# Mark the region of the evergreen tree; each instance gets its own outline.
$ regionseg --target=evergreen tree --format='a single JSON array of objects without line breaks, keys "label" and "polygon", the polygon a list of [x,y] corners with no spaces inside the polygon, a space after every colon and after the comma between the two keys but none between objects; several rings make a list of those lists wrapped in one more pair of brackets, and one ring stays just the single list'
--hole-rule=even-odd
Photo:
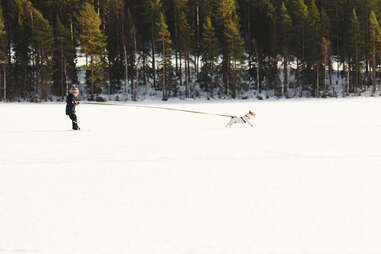
[{"label": "evergreen tree", "polygon": [[70,38],[72,41],[74,40],[76,27],[75,26],[74,17],[75,13],[79,11],[81,8],[81,3],[85,2],[82,0],[45,0],[47,3],[48,8],[49,8],[47,12],[49,13],[53,13],[55,15],[51,15],[51,19],[55,19],[57,15],[59,15],[65,26],[69,27],[70,34]]},{"label": "evergreen tree", "polygon": [[263,50],[262,53],[266,56],[261,58],[263,59],[262,64],[264,76],[266,80],[266,92],[271,89],[275,89],[276,96],[281,96],[281,83],[279,78],[277,52],[277,32],[276,28],[277,22],[276,10],[273,4],[270,0],[259,0],[259,6],[261,10],[261,21],[263,24],[263,28],[264,34],[257,39],[262,41],[261,46]]},{"label": "evergreen tree", "polygon": [[[189,34],[183,34],[188,32],[186,31],[181,31],[181,29],[190,29],[189,24],[186,17],[185,11],[188,1],[189,0],[173,0],[174,18],[173,27],[174,25],[173,33],[175,53],[176,67],[176,74],[178,78],[180,86],[182,86],[182,74],[183,76],[182,67],[182,54],[184,50],[184,43],[180,42],[182,41],[188,44],[190,43],[190,38],[183,38],[185,37],[189,37]],[[185,90],[188,91],[188,89]],[[187,85],[188,87],[188,82]]]},{"label": "evergreen tree", "polygon": [[[321,35],[320,13],[316,5],[315,0],[309,0],[308,6],[308,10],[306,38],[306,43],[305,47],[306,51],[305,58],[307,64],[308,70],[312,75],[314,69],[315,75],[310,76],[306,83],[310,83],[315,84],[311,90],[313,90],[315,96],[319,96],[320,86],[320,69],[322,62],[321,43],[322,33]],[[308,76],[306,72],[304,76]]]},{"label": "evergreen tree", "polygon": [[104,15],[105,28],[105,33],[107,37],[107,55],[109,66],[108,65],[109,73],[109,80],[108,93],[111,94],[116,92],[121,89],[121,81],[124,80],[127,84],[125,76],[127,72],[125,67],[129,67],[124,65],[124,61],[126,57],[124,53],[125,43],[128,38],[125,33],[125,5],[123,0],[108,0],[105,4],[104,10],[107,14]]},{"label": "evergreen tree", "polygon": [[380,48],[381,38],[381,29],[374,11],[371,11],[369,19],[370,37],[371,46],[372,64],[372,93],[374,94],[376,90],[376,70],[377,64],[376,60],[377,56],[377,52]]},{"label": "evergreen tree", "polygon": [[[100,91],[99,87],[106,83],[107,75],[109,83],[107,93],[112,94],[121,90],[124,81],[127,86],[128,96],[136,100],[140,81],[158,90],[164,85],[164,100],[171,94],[176,96],[179,86],[185,85],[186,97],[194,97],[201,88],[212,94],[216,80],[222,80],[224,92],[236,97],[236,88],[246,73],[256,84],[257,92],[274,90],[277,97],[294,88],[295,93],[307,92],[314,94],[335,95],[335,87],[332,83],[333,61],[338,68],[338,84],[344,84],[343,79],[347,81],[345,93],[359,93],[363,87],[363,81],[375,91],[376,87],[376,73],[380,65],[378,26],[381,15],[381,0],[96,0],[1,0],[2,15],[0,29],[0,61],[6,62],[7,93],[8,97],[17,96],[34,100],[42,93],[45,98],[49,84],[54,84],[52,92],[60,96],[64,95],[65,84],[78,81],[76,62],[80,56],[76,49],[80,48],[86,53],[89,64],[87,70],[88,82],[93,94]],[[94,9],[90,20],[97,17],[100,21],[87,23],[78,18],[84,13],[84,4],[89,4]],[[163,40],[159,36],[164,30],[168,31],[174,50],[167,49],[163,53]],[[87,26],[94,26],[103,39],[89,40]],[[165,53],[165,66],[161,56],[158,73],[166,82],[157,82],[156,55]],[[202,41],[213,38],[212,27],[217,41],[212,49]],[[97,55],[91,56],[89,44],[103,43],[97,49]],[[237,51],[248,57],[247,65],[240,63],[240,57],[235,59]],[[208,59],[211,49],[221,61]],[[166,29],[159,32],[158,28],[163,28],[161,18],[162,12],[165,18]],[[296,61],[297,69],[289,71],[291,61]],[[296,83],[289,83],[289,75],[295,75]],[[244,48],[237,42],[243,39],[245,43]],[[170,58],[176,64],[174,73]],[[165,68],[165,76],[161,75],[162,67]],[[284,64],[278,66],[280,59]],[[212,26],[208,25],[208,17]],[[284,75],[279,75],[281,69]],[[200,86],[195,85],[200,81]]]},{"label": "evergreen tree", "polygon": [[[236,13],[236,0],[222,0],[219,4],[217,9],[216,20],[216,31],[218,31],[217,35],[219,38],[221,48],[222,56],[222,60],[223,78],[225,86],[225,94],[228,95],[230,94],[232,77],[231,79],[231,66],[232,42],[235,39],[230,37],[232,36],[227,32],[227,28],[234,32],[238,31],[239,33],[239,28],[234,26],[238,25],[237,24],[235,19],[233,23],[233,17]],[[237,40],[241,39],[240,35]],[[231,41],[228,41],[229,37]]]},{"label": "evergreen tree", "polygon": [[82,51],[88,56],[90,57],[90,62],[86,69],[91,73],[89,78],[91,89],[91,100],[94,100],[94,86],[99,87],[97,88],[103,87],[106,81],[106,75],[105,71],[107,68],[107,64],[105,58],[106,53],[105,51],[106,41],[106,37],[100,29],[101,21],[94,8],[90,3],[84,3],[77,17],[78,22],[81,26],[81,35],[80,33],[81,47]]},{"label": "evergreen tree", "polygon": [[7,44],[8,46],[7,38],[7,34],[5,29],[4,18],[2,13],[1,1],[0,4],[0,64],[2,67],[2,73],[0,83],[1,84],[2,82],[3,86],[3,98],[5,101],[7,97],[6,90],[6,65],[8,61],[8,55]]},{"label": "evergreen tree", "polygon": [[178,46],[180,51],[180,69],[181,67],[181,58],[184,59],[185,81],[186,86],[185,89],[185,94],[186,98],[192,97],[192,90],[193,90],[190,84],[191,83],[190,66],[191,59],[190,58],[191,45],[193,41],[192,39],[193,37],[193,31],[190,26],[189,24],[184,10],[181,10],[179,16],[179,21],[178,19],[179,26],[178,31],[179,29],[179,33]]},{"label": "evergreen tree", "polygon": [[[124,54],[125,62],[126,82],[130,78],[131,96],[132,100],[136,100],[137,96],[138,80],[133,81],[138,78],[137,72],[138,70],[136,58],[137,52],[137,35],[136,26],[129,8],[127,11],[127,16],[125,29],[124,36]],[[127,91],[127,86],[126,89]]]},{"label": "evergreen tree", "polygon": [[199,77],[199,67],[200,45],[200,0],[189,0],[187,5],[187,9],[190,17],[189,22],[192,32],[193,37],[192,38],[192,42],[194,42],[190,45],[192,50],[192,54],[194,57],[193,62],[195,77],[197,80]]},{"label": "evergreen tree", "polygon": [[321,8],[320,15],[321,31],[321,35],[327,38],[330,38],[331,26],[330,18],[329,17],[327,13],[324,8]]},{"label": "evergreen tree", "polygon": [[31,62],[30,55],[31,33],[31,29],[27,25],[25,9],[24,6],[26,5],[20,0],[16,0],[10,4],[8,11],[4,13],[12,12],[9,16],[13,32],[11,36],[12,38],[11,42],[14,52],[13,59],[14,63],[11,69],[11,73],[12,91],[10,88],[8,92],[13,92],[13,96],[20,96],[26,98],[28,97],[31,98],[31,93],[33,92],[32,83],[32,76],[29,70],[29,63]]},{"label": "evergreen tree", "polygon": [[[233,18],[228,21],[225,26],[225,39],[227,47],[228,57],[228,72],[230,73],[229,77],[232,82],[232,90],[233,94],[232,95],[234,99],[236,96],[237,82],[239,78],[239,65],[244,59],[244,47],[245,43],[241,36],[239,27],[238,20],[233,17]],[[228,92],[230,87],[227,87]]]},{"label": "evergreen tree", "polygon": [[307,53],[305,58],[307,63],[312,64],[319,60],[320,56],[319,44],[322,36],[321,31],[320,14],[316,5],[315,0],[310,0],[310,3],[308,7],[307,25],[306,42],[305,49],[306,47],[306,53]]},{"label": "evergreen tree", "polygon": [[60,46],[56,38],[55,43],[55,52],[53,57],[54,65],[54,72],[53,77],[54,87],[53,92],[57,95],[61,95],[61,86],[62,82],[69,82],[76,83],[78,82],[77,67],[78,56],[75,48],[78,47],[79,35],[80,31],[78,25],[74,18],[76,13],[80,10],[82,0],[42,0],[38,8],[49,21],[52,26],[56,34],[57,30],[57,15],[59,18],[61,23],[65,29],[65,43],[64,49],[65,61],[62,63],[61,53],[59,50]]},{"label": "evergreen tree", "polygon": [[54,41],[53,30],[48,20],[43,17],[41,13],[37,10],[33,8],[32,11],[32,18],[31,22],[32,34],[32,43],[34,46],[32,51],[35,68],[37,87],[41,88],[41,94],[43,99],[47,99],[47,86],[53,75],[52,74],[53,70],[52,66],[53,46]]},{"label": "evergreen tree", "polygon": [[308,15],[308,9],[303,0],[289,0],[289,4],[288,9],[290,12],[293,22],[293,45],[292,50],[293,54],[296,58],[297,62],[297,69],[295,75],[297,85],[300,90],[300,94],[302,93],[302,89],[300,73],[304,73],[305,53],[305,28]]},{"label": "evergreen tree", "polygon": [[280,22],[281,30],[280,28],[281,34],[281,48],[283,59],[283,82],[281,92],[281,96],[283,96],[285,90],[288,91],[288,69],[289,53],[290,39],[289,35],[291,30],[292,25],[292,21],[287,9],[286,6],[282,0],[282,2],[280,10]]},{"label": "evergreen tree", "polygon": [[66,27],[61,21],[59,15],[57,15],[56,26],[56,50],[55,54],[56,64],[55,63],[56,69],[56,74],[57,78],[55,78],[56,83],[55,88],[56,95],[64,96],[67,92],[69,88],[67,83],[69,78],[67,73],[68,65],[70,64],[70,60],[75,53],[75,49],[70,37],[70,29]]},{"label": "evergreen tree", "polygon": [[155,89],[157,89],[158,88],[156,78],[156,62],[155,57],[156,53],[155,48],[155,44],[157,41],[156,37],[157,33],[156,28],[157,30],[157,25],[158,21],[160,24],[161,20],[160,21],[162,12],[161,14],[162,5],[160,0],[149,0],[149,11],[151,19],[151,36],[152,54],[151,52],[152,58],[153,79],[153,84]]},{"label": "evergreen tree", "polygon": [[360,83],[360,53],[361,39],[360,22],[358,18],[357,13],[355,8],[353,8],[352,13],[352,15],[350,25],[350,40],[348,43],[351,50],[354,54],[354,60],[355,72],[354,85],[354,89],[352,90],[357,93],[361,88],[359,87]]},{"label": "evergreen tree", "polygon": [[330,34],[331,28],[330,21],[329,17],[324,8],[322,8],[320,12],[321,28],[321,49],[323,61],[323,96],[327,96],[327,76],[330,82],[330,85],[332,85],[332,81],[331,74],[332,70],[331,57],[331,51],[332,53],[331,46]]},{"label": "evergreen tree", "polygon": [[165,20],[164,13],[162,12],[160,16],[160,20],[156,23],[157,31],[157,40],[161,45],[161,52],[162,58],[161,62],[162,70],[162,94],[163,92],[162,99],[167,101],[168,97],[167,85],[168,71],[170,64],[171,44],[172,42],[170,38],[170,34],[168,30],[168,27]]},{"label": "evergreen tree", "polygon": [[344,15],[343,16],[344,20],[343,21],[343,30],[342,28],[343,39],[346,43],[341,47],[342,49],[341,57],[343,66],[343,74],[346,73],[346,85],[344,95],[347,95],[353,87],[353,83],[351,75],[353,67],[353,59],[355,58],[354,54],[354,50],[351,43],[354,35],[352,34],[351,21],[353,8],[353,0],[345,0],[345,6],[343,6],[343,11]]},{"label": "evergreen tree", "polygon": [[205,75],[205,87],[209,97],[210,96],[213,97],[213,92],[216,84],[216,64],[218,56],[218,40],[215,33],[215,29],[209,16],[208,15],[205,22],[203,25],[203,30],[204,30],[202,38],[202,54],[203,68]]},{"label": "evergreen tree", "polygon": [[218,17],[218,12],[215,10],[218,10],[221,1],[219,0],[202,0],[204,1],[200,1],[200,14],[203,20],[204,20],[209,16],[212,22],[215,23]]},{"label": "evergreen tree", "polygon": [[4,18],[2,13],[2,9],[0,4],[0,60],[2,63],[7,61],[8,57],[7,48],[7,34],[5,29]]}]

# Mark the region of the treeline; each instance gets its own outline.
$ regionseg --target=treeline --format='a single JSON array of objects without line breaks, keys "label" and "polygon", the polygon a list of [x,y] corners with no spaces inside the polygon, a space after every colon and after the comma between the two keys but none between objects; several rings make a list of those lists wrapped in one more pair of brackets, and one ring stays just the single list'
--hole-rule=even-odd
[{"label": "treeline", "polygon": [[242,98],[249,90],[259,94],[271,91],[274,96],[282,97],[305,96],[335,96],[336,79],[344,81],[344,94],[359,94],[368,89],[374,94],[378,86],[378,74],[381,62],[381,0],[0,0],[0,98],[46,99],[49,95],[64,96],[70,83],[78,83],[79,68],[77,63],[81,56],[86,56],[86,78],[89,100],[101,92],[111,94],[123,93],[133,100],[138,99],[139,90],[149,88],[160,92],[163,100],[173,97],[196,97],[201,90],[209,97],[221,97]]}]

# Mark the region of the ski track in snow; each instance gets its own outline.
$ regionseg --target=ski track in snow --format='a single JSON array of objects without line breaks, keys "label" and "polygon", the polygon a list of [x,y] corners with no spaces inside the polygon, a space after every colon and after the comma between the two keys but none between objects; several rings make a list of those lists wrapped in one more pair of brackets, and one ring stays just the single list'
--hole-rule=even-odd
[{"label": "ski track in snow", "polygon": [[71,122],[64,112],[65,104],[0,104],[1,125],[0,134],[0,253],[89,254],[129,253],[138,254],[250,254],[255,253],[330,254],[381,253],[379,238],[381,231],[381,205],[379,201],[381,193],[381,120],[378,116],[381,105],[380,98],[352,98],[348,99],[259,101],[161,104],[167,107],[222,114],[245,115],[251,108],[258,116],[251,121],[255,126],[235,125],[231,128],[224,128],[229,118],[145,108],[90,105],[81,104],[77,109],[81,131],[70,131]]}]

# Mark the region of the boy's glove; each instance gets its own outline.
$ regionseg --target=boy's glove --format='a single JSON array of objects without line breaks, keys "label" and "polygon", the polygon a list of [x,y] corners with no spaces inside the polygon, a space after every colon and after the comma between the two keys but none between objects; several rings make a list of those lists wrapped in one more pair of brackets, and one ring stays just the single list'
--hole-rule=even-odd
[{"label": "boy's glove", "polygon": [[77,100],[76,105],[79,105],[81,103],[78,101]]}]

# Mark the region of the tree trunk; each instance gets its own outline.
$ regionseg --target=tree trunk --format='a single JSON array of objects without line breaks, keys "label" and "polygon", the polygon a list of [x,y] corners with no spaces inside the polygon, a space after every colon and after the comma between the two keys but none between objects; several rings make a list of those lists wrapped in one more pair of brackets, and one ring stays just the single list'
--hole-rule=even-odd
[{"label": "tree trunk", "polygon": [[184,56],[184,63],[185,79],[185,84],[186,82],[185,91],[185,97],[188,98],[189,98],[189,81],[188,74],[189,76],[188,67],[187,54],[185,51]]},{"label": "tree trunk", "polygon": [[236,74],[236,61],[234,58],[234,61],[232,73],[232,80],[233,94],[233,98],[236,98],[237,96],[237,89]]},{"label": "tree trunk", "polygon": [[329,80],[329,84],[330,88],[333,88],[332,79],[332,64],[331,59],[328,59],[328,64],[329,64],[328,68]]},{"label": "tree trunk", "polygon": [[[175,36],[174,34],[175,42],[174,40],[175,52],[175,59],[176,71],[176,75],[178,75],[180,76],[178,66],[178,53],[179,55],[178,46],[178,35],[177,18],[177,9],[175,5],[174,10],[174,30]],[[181,67],[181,55],[180,57],[180,69]],[[180,80],[180,87],[181,85],[181,81]],[[181,78],[181,77],[178,78],[181,80]]]},{"label": "tree trunk", "polygon": [[297,88],[299,88],[299,59],[300,58],[296,57],[296,62],[297,60],[296,66],[295,77],[294,92],[294,97],[298,96],[297,95]]},{"label": "tree trunk", "polygon": [[196,78],[198,81],[199,77],[199,58],[200,40],[200,34],[199,21],[200,17],[199,12],[199,0],[197,0],[196,3],[196,22],[197,32],[197,36],[196,41],[197,39],[196,58]]},{"label": "tree trunk", "polygon": [[359,91],[359,60],[358,51],[358,47],[356,44],[355,60],[355,83],[354,81],[355,89],[355,93],[358,93]]},{"label": "tree trunk", "polygon": [[281,92],[281,96],[283,97],[285,93],[285,90],[289,90],[287,89],[286,89],[288,85],[288,58],[287,53],[284,54],[284,58],[283,75],[283,82]]},{"label": "tree trunk", "polygon": [[377,40],[373,39],[372,46],[372,93],[375,94],[376,90],[376,41]]},{"label": "tree trunk", "polygon": [[6,75],[6,68],[4,63],[3,66],[3,79],[4,85],[3,83],[4,87],[4,103],[7,99],[7,90]]},{"label": "tree trunk", "polygon": [[64,65],[63,67],[64,63],[63,48],[62,41],[61,44],[61,95],[63,99],[64,97]]},{"label": "tree trunk", "polygon": [[252,68],[252,53],[251,36],[251,8],[249,4],[248,6],[248,16],[247,25],[248,29],[247,38],[247,43],[248,47],[249,57],[248,62],[250,72]]},{"label": "tree trunk", "polygon": [[166,46],[165,39],[163,39],[163,65],[162,82],[163,98],[161,99],[165,100],[167,99],[166,96]]},{"label": "tree trunk", "polygon": [[316,97],[320,97],[320,92],[319,94],[320,86],[320,74],[319,76],[320,69],[319,64],[317,64],[316,77],[317,78],[316,83]]},{"label": "tree trunk", "polygon": [[204,82],[206,94],[207,95],[207,99],[209,99],[209,89],[208,85],[209,81],[209,71],[210,73],[209,64],[207,60],[207,63],[205,63],[206,67],[205,68],[205,76],[206,76],[204,80],[206,82]]},{"label": "tree trunk", "polygon": [[71,40],[74,41],[73,28],[72,16],[70,19],[70,28]]},{"label": "tree trunk", "polygon": [[179,73],[180,83],[180,87],[182,87],[182,61],[181,52],[179,52]]},{"label": "tree trunk", "polygon": [[324,79],[323,88],[324,94],[326,94],[327,86],[327,80],[326,82],[327,76],[327,56],[325,53],[324,58]]},{"label": "tree trunk", "polygon": [[125,93],[128,99],[128,68],[127,53],[126,44],[124,40],[123,45],[124,56],[125,62],[124,60],[125,64]]},{"label": "tree trunk", "polygon": [[146,50],[144,46],[143,49],[143,76],[144,84],[147,84],[146,75],[146,54],[145,50]]},{"label": "tree trunk", "polygon": [[[66,79],[65,78],[66,83],[65,81],[65,95],[68,95],[68,83]],[[67,73],[67,65],[68,64],[64,63],[64,76],[67,77],[68,76]]]},{"label": "tree trunk", "polygon": [[186,51],[186,55],[187,69],[187,81],[188,93],[188,97],[191,97],[191,79],[190,62],[190,55],[189,50],[187,53]]},{"label": "tree trunk", "polygon": [[226,81],[226,95],[229,95],[230,93],[230,59],[228,55],[226,65],[226,76],[227,74]]},{"label": "tree trunk", "polygon": [[[138,64],[139,60],[137,57],[136,62],[136,82],[133,95],[133,100],[135,101],[137,100],[137,96],[139,80],[139,68]],[[134,43],[134,57],[136,57],[137,53],[137,42],[136,35],[136,31],[135,28],[133,33]]]},{"label": "tree trunk", "polygon": [[214,96],[215,80],[215,75],[213,73],[214,70],[213,69],[211,76],[211,80],[210,93],[210,97],[213,98]]},{"label": "tree trunk", "polygon": [[257,43],[255,39],[251,40],[251,42],[255,52],[257,65],[256,74],[256,85],[257,93],[260,93],[260,74],[259,69],[260,71],[260,66],[259,51]]},{"label": "tree trunk", "polygon": [[93,102],[94,98],[94,90],[93,75],[94,75],[93,72],[93,58],[91,55],[90,59],[91,71],[90,75],[91,89],[91,99]]},{"label": "tree trunk", "polygon": [[350,64],[348,59],[348,63],[347,68],[348,66],[347,75],[347,93],[348,95],[351,90],[350,83],[351,83],[350,80]]},{"label": "tree trunk", "polygon": [[155,56],[155,44],[154,27],[153,29],[154,25],[154,23],[152,20],[152,29],[151,33],[152,39],[152,60],[153,76],[154,87],[155,89],[157,88],[156,79],[156,73]]},{"label": "tree trunk", "polygon": [[[300,67],[303,68],[303,72],[304,70],[305,53],[305,28],[303,24],[302,31],[302,59]],[[303,88],[304,90],[303,82],[299,82],[300,86],[300,97],[304,96],[303,95]]]},{"label": "tree trunk", "polygon": [[257,73],[256,71],[257,75],[257,92],[260,93],[261,93],[260,77],[260,61],[258,52],[256,49],[257,61]]},{"label": "tree trunk", "polygon": [[[336,55],[339,56],[340,54],[340,49],[339,45],[340,47],[339,40],[339,29],[340,31],[339,25],[338,8],[339,8],[338,3],[338,1],[336,1],[336,6],[335,10],[336,20],[335,18],[336,22]],[[339,72],[339,68],[338,66],[337,74],[337,78],[339,79],[340,71]]]}]

